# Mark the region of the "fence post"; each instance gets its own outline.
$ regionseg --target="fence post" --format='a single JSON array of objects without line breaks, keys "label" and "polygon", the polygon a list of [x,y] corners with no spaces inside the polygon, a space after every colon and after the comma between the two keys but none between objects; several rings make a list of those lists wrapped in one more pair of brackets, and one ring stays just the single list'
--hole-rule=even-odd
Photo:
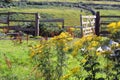
[{"label": "fence post", "polygon": [[36,13],[35,16],[35,36],[39,36],[39,20],[40,18],[39,13]]},{"label": "fence post", "polygon": [[95,33],[98,37],[100,34],[100,12],[96,12],[96,16],[95,23]]},{"label": "fence post", "polygon": [[83,26],[82,23],[82,14],[80,14],[80,24],[81,36],[83,36],[83,32],[82,27]]},{"label": "fence post", "polygon": [[62,28],[64,28],[64,19],[62,23]]}]

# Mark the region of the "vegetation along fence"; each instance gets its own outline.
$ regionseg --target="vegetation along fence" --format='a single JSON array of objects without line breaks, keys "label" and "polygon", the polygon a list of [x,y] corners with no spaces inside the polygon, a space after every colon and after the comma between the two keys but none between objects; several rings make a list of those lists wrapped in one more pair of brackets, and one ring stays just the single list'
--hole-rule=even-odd
[{"label": "vegetation along fence", "polygon": [[118,22],[120,20],[120,16],[111,15],[107,15],[105,16],[100,16],[100,26],[101,24],[100,30],[100,34],[109,34],[108,30],[107,29],[107,25],[112,22]]}]

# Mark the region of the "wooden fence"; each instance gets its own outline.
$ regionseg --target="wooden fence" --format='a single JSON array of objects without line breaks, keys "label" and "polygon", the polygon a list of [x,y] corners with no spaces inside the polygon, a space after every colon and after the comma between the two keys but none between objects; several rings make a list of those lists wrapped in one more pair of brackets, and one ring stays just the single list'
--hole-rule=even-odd
[{"label": "wooden fence", "polygon": [[96,14],[97,15],[84,16],[80,15],[80,22],[81,26],[80,24],[81,28],[81,32],[82,36],[88,35],[91,34],[95,34],[99,36],[100,20],[100,15],[98,11]]},{"label": "wooden fence", "polygon": [[[40,20],[40,18],[39,13],[31,13],[17,12],[8,12],[4,13],[0,13],[0,15],[4,15],[7,16],[2,19],[0,19],[0,23],[7,24],[7,26],[0,26],[0,28],[6,28],[10,30],[24,31],[35,31],[35,35],[38,36],[39,36],[39,30],[40,32],[39,27],[40,22],[61,22],[62,24],[63,29],[64,27],[64,19],[54,19]],[[35,28],[23,28],[20,26],[15,26],[17,25],[13,26],[10,26],[11,21],[12,22],[34,22],[35,24]],[[19,14],[26,15],[33,15],[34,17],[34,19],[33,20],[23,19],[25,20],[21,19],[11,19],[10,16],[15,14]]]},{"label": "wooden fence", "polygon": [[[23,29],[20,26],[17,26],[15,25],[15,26],[10,26],[10,22],[34,22],[35,23],[35,29],[34,30],[35,31],[35,34],[36,36],[39,36],[39,19],[40,19],[40,17],[38,13],[24,13],[24,12],[6,12],[6,13],[0,13],[0,15],[5,15],[6,16],[6,19],[1,20],[0,23],[4,23],[7,24],[7,26],[2,26],[0,28],[6,28],[9,29],[9,30],[12,29],[12,30],[18,30],[18,29],[22,31]],[[23,19],[18,19],[17,21],[16,19],[11,19],[10,16],[15,14],[23,14],[23,15],[28,15],[29,14],[29,15],[34,15],[35,18],[34,18],[34,20],[26,20],[27,19],[23,20]],[[29,29],[31,31],[31,29]],[[25,30],[28,31],[25,29]],[[6,20],[4,21],[4,20]],[[33,29],[32,30],[33,30]]]}]

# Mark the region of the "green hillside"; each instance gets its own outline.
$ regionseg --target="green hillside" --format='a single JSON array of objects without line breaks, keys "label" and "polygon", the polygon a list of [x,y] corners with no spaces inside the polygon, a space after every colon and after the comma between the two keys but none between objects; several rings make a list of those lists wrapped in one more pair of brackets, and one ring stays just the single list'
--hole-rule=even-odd
[{"label": "green hillside", "polygon": [[[49,4],[45,5],[44,4],[38,5],[37,3],[37,5],[34,3],[33,5],[32,3],[29,5],[30,4],[26,5],[18,4],[16,5],[16,3],[13,2],[13,3],[11,4],[15,3],[14,4],[15,6],[10,6],[8,6],[4,8],[0,8],[0,11],[3,12],[13,11],[18,12],[37,12],[41,14],[46,14],[53,15],[55,19],[56,18],[64,18],[65,20],[65,26],[79,26],[80,24],[80,14],[82,14],[91,15],[89,11],[85,10],[82,8],[78,8],[72,7],[72,5],[68,7],[68,6],[60,6],[56,4],[51,4],[53,5]],[[100,1],[88,0],[29,0],[27,1],[34,2],[42,2],[42,1],[47,2],[54,2],[54,1],[59,2],[69,2],[80,3],[78,4],[82,6],[82,7],[94,9],[92,10],[96,11],[100,11],[100,14],[103,15],[119,15],[120,9],[119,11],[120,3],[120,2],[113,1],[109,1],[103,0],[105,1],[99,0]],[[12,0],[15,1],[21,1],[19,0]],[[65,4],[67,5],[69,3]],[[9,5],[11,5],[10,3]]]}]

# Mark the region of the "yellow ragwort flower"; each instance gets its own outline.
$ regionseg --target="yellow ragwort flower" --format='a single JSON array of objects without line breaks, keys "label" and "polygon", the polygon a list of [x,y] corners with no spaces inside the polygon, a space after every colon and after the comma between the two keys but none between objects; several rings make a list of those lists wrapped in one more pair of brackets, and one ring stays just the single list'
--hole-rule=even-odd
[{"label": "yellow ragwort flower", "polygon": [[99,44],[99,42],[97,41],[92,41],[91,44],[92,47],[97,47]]},{"label": "yellow ragwort flower", "polygon": [[78,53],[74,50],[72,53],[72,55],[74,58],[77,54]]},{"label": "yellow ragwort flower", "polygon": [[72,69],[71,70],[72,74],[74,74],[80,70],[80,67],[76,67]]},{"label": "yellow ragwort flower", "polygon": [[70,31],[73,31],[71,32],[75,31],[75,28],[70,28]]},{"label": "yellow ragwort flower", "polygon": [[116,28],[117,24],[116,22],[113,22],[109,24],[108,27],[109,28]]},{"label": "yellow ragwort flower", "polygon": [[86,63],[87,60],[86,59],[82,59],[81,62],[82,63]]},{"label": "yellow ragwort flower", "polygon": [[98,56],[102,54],[100,52],[96,52],[97,57]]},{"label": "yellow ragwort flower", "polygon": [[71,75],[71,73],[68,74],[63,76],[61,79],[62,80],[68,79]]},{"label": "yellow ragwort flower", "polygon": [[67,46],[63,48],[63,51],[66,52],[69,50],[69,47]]}]

